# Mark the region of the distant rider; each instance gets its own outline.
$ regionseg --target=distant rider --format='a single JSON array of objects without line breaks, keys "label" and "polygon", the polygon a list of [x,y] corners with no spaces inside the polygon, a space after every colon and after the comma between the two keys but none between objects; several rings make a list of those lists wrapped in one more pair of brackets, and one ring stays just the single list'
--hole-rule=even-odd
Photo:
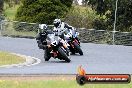
[{"label": "distant rider", "polygon": [[44,49],[45,47],[44,46],[45,44],[43,43],[48,43],[46,41],[47,35],[45,33],[46,28],[47,30],[47,25],[45,24],[40,24],[39,27],[38,31],[38,35],[36,37],[36,41],[37,39],[38,46],[40,49]]}]

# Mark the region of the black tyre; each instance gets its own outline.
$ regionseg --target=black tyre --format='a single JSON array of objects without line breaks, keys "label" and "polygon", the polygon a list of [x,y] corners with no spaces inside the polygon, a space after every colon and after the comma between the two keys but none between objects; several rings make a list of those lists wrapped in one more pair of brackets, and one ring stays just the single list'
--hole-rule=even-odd
[{"label": "black tyre", "polygon": [[69,48],[65,48],[67,56],[70,56],[70,52]]},{"label": "black tyre", "polygon": [[41,41],[37,41],[39,49],[43,49],[43,45],[42,45]]},{"label": "black tyre", "polygon": [[50,53],[48,49],[45,49],[44,53],[44,57],[45,61],[49,61],[49,60],[51,57]]},{"label": "black tyre", "polygon": [[72,55],[75,55],[75,50],[70,46],[69,48]]},{"label": "black tyre", "polygon": [[83,52],[79,45],[75,42],[74,45],[76,49],[80,55],[83,55]]},{"label": "black tyre", "polygon": [[66,53],[65,53],[61,47],[59,47],[58,50],[59,53],[61,58],[63,58],[66,62],[70,62],[71,61],[68,57]]},{"label": "black tyre", "polygon": [[72,51],[71,54],[74,55],[75,55],[75,51]]}]

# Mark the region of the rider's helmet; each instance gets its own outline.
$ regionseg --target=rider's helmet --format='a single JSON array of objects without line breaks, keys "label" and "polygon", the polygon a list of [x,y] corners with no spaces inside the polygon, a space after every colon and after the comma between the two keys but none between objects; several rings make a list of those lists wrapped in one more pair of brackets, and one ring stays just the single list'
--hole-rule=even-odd
[{"label": "rider's helmet", "polygon": [[45,29],[46,31],[48,26],[45,24],[39,24],[39,33],[44,33]]},{"label": "rider's helmet", "polygon": [[61,20],[59,19],[55,19],[53,23],[56,28],[59,27],[60,27],[61,23]]}]

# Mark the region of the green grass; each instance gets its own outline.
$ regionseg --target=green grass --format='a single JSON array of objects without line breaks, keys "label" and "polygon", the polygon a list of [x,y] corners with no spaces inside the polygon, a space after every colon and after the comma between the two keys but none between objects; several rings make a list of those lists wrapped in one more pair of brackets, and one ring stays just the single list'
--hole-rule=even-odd
[{"label": "green grass", "polygon": [[17,56],[13,54],[7,53],[9,52],[4,52],[0,51],[0,65],[14,64],[21,63],[25,61],[26,60],[21,57]]},{"label": "green grass", "polygon": [[11,81],[7,80],[0,80],[0,87],[3,88],[132,88],[132,83],[128,84],[86,84],[83,86],[78,85],[75,80],[29,80],[31,81],[23,80],[18,80],[20,81],[16,80],[12,81],[11,79]]},{"label": "green grass", "polygon": [[10,22],[6,22],[4,29],[2,32],[2,35],[11,36],[26,36],[35,37],[37,33],[33,31],[18,31],[14,30],[13,26],[13,22],[12,22],[15,18],[15,13],[16,15],[17,9],[18,9],[20,5],[15,5],[12,7],[11,8],[7,6],[9,5],[5,4],[3,5],[5,5],[4,8],[4,13],[7,20],[10,20]]},{"label": "green grass", "polygon": [[32,31],[31,32],[21,31],[23,32],[19,31],[11,30],[7,30],[5,31],[4,31],[3,35],[4,35],[7,36],[5,35],[12,36],[14,35],[15,36],[23,36],[36,37],[36,32]]},{"label": "green grass", "polygon": [[36,37],[37,33],[38,32],[32,31],[16,31],[13,27],[13,22],[8,22],[5,26],[5,30],[2,31],[2,35],[6,35],[10,36],[14,35],[15,36],[25,36]]},{"label": "green grass", "polygon": [[14,20],[15,19],[15,15],[17,11],[17,9],[18,9],[20,5],[15,5],[12,7],[7,7],[7,5],[5,3],[4,6],[5,4],[4,9],[4,13],[6,17],[6,19],[10,20]]}]

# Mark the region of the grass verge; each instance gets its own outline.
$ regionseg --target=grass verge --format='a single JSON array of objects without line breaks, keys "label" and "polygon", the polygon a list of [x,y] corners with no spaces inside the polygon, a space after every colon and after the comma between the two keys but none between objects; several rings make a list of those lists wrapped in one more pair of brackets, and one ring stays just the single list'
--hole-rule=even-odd
[{"label": "grass verge", "polygon": [[30,77],[27,81],[26,79],[22,80],[18,79],[17,81],[17,79],[13,80],[6,80],[8,79],[4,80],[0,80],[0,87],[5,88],[132,88],[132,83],[128,84],[86,84],[82,86],[81,86],[77,84],[75,79],[69,79],[71,80],[63,78],[58,80],[52,79],[54,80],[48,80],[48,76],[47,79],[43,79],[43,81],[41,77],[41,80],[32,79],[30,80],[29,81]]},{"label": "grass verge", "polygon": [[5,4],[4,9],[4,13],[7,20],[11,20],[7,22],[6,22],[3,27],[2,34],[4,36],[8,36],[15,37],[13,36],[18,37],[27,37],[25,38],[30,37],[36,37],[36,34],[38,34],[34,31],[16,31],[13,27],[13,21],[15,18],[15,14],[17,13],[17,9],[18,9],[20,5],[15,5],[12,7],[8,7],[7,4]]},{"label": "grass verge", "polygon": [[4,12],[6,19],[10,20],[14,20],[15,19],[15,15],[17,11],[17,9],[18,9],[20,5],[15,5],[12,7],[7,7],[7,4],[4,4]]},{"label": "grass verge", "polygon": [[4,52],[0,51],[0,66],[5,65],[12,64],[16,64],[20,63],[25,62],[25,61],[26,60],[21,57],[17,56],[13,54],[7,53],[9,52]]}]

